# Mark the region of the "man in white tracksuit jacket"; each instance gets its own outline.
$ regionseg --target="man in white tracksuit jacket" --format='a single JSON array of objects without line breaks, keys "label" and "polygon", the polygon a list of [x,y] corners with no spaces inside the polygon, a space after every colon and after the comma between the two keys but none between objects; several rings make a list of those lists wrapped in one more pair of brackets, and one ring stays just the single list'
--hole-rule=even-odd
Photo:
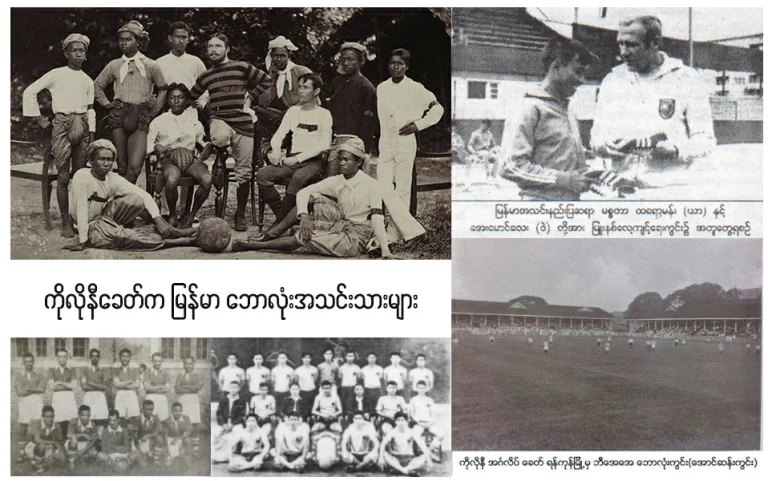
[{"label": "man in white tracksuit jacket", "polygon": [[435,125],[442,117],[444,109],[437,101],[435,95],[427,90],[421,83],[414,81],[405,75],[409,67],[411,56],[406,49],[397,49],[392,52],[388,66],[391,77],[377,86],[377,107],[381,130],[377,176],[378,181],[389,186],[394,182],[396,191],[407,207],[410,205],[412,172],[417,149],[417,145],[415,133]]},{"label": "man in white tracksuit jacket", "polygon": [[[678,59],[671,58],[661,51],[662,36],[660,19],[646,15],[620,23],[618,34],[619,51],[624,63],[614,68],[604,79],[601,85],[590,142],[598,154],[618,160],[623,159],[631,147],[651,147],[653,159],[664,161],[670,166],[686,164],[709,153],[715,145],[712,116],[708,93],[701,75]],[[664,133],[666,140],[649,144],[646,140]]]}]

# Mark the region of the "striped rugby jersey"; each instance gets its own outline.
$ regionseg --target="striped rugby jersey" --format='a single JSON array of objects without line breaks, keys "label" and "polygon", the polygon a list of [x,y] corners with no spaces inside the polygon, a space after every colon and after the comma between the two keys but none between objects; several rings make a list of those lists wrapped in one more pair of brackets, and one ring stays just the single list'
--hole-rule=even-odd
[{"label": "striped rugby jersey", "polygon": [[245,92],[250,92],[253,101],[270,88],[272,81],[270,76],[247,62],[239,61],[230,61],[221,65],[210,68],[199,76],[191,92],[191,97],[196,100],[207,90],[210,95],[209,103],[212,113],[212,118],[217,118],[224,121],[239,133],[248,136],[253,136],[253,124],[250,115],[243,111]]}]

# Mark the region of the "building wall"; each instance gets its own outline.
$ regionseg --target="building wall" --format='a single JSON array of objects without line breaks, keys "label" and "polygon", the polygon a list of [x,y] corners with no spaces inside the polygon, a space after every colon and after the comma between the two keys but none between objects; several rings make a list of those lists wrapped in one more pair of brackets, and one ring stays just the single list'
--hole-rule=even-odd
[{"label": "building wall", "polygon": [[[113,370],[119,368],[119,351],[124,348],[132,350],[132,362],[138,365],[142,363],[151,366],[150,358],[152,353],[161,351],[162,343],[160,338],[132,338],[128,339],[108,338],[85,338],[85,357],[70,357],[67,366],[76,370],[79,379],[81,371],[90,364],[87,356],[90,349],[95,348],[101,351],[100,365],[106,372],[107,377],[111,379]],[[210,378],[210,363],[207,356],[210,343],[209,339],[190,339],[193,350],[200,343],[206,354],[205,358],[196,361],[195,369],[203,378],[203,388],[200,392],[202,411],[201,416],[204,420],[209,419],[210,401],[210,385],[204,380]],[[22,355],[26,347],[20,339],[11,339],[11,402],[12,426],[15,426],[18,419],[18,399],[13,384],[14,380],[23,373]],[[54,350],[55,342],[53,338],[46,338],[47,349],[44,356],[37,356],[37,338],[26,338],[32,354],[36,356],[34,370],[47,378],[49,369],[58,366]],[[184,372],[180,349],[181,339],[173,338],[175,348],[174,357],[169,357],[164,360],[163,367],[169,372],[172,386],[177,376]],[[65,338],[66,347],[72,355],[75,340],[71,338]],[[108,391],[107,400],[109,408],[114,407],[114,392]],[[78,405],[82,402],[83,392],[79,387],[74,391]],[[44,403],[50,403],[52,393],[48,390],[43,396]],[[168,395],[170,403],[175,402],[178,397],[173,390]]]}]

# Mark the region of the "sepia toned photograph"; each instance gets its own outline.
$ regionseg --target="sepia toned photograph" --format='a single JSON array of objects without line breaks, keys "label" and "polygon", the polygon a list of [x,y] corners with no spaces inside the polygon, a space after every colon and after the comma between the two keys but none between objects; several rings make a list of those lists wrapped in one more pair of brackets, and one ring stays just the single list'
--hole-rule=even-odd
[{"label": "sepia toned photograph", "polygon": [[762,240],[687,241],[643,240],[457,240],[455,241],[452,312],[453,346],[453,443],[459,451],[756,451],[761,449]]},{"label": "sepia toned photograph", "polygon": [[494,200],[575,201],[580,200],[655,200],[762,201],[763,168],[763,11],[759,8],[617,8],[613,7],[533,8],[453,8],[452,69],[453,104],[452,140],[455,201]]},{"label": "sepia toned photograph", "polygon": [[451,14],[449,8],[182,8],[11,9],[11,259],[319,259],[323,258],[450,259],[450,56]]},{"label": "sepia toned photograph", "polygon": [[449,339],[383,338],[216,339],[212,339],[212,433],[211,472],[213,476],[297,476],[451,476],[451,426],[450,422],[451,350]]},{"label": "sepia toned photograph", "polygon": [[100,476],[108,475],[131,476],[208,476],[210,472],[210,372],[208,339],[173,338],[12,338],[11,343],[11,475]]}]

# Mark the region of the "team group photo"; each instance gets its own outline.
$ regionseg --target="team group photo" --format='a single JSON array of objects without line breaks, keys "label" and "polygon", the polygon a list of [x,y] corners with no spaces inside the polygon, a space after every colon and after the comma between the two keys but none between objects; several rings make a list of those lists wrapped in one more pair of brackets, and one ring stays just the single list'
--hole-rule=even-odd
[{"label": "team group photo", "polygon": [[171,475],[201,476],[209,474],[210,426],[209,340],[184,338],[14,338],[11,343],[11,411],[11,474],[16,475]]},{"label": "team group photo", "polygon": [[[11,178],[12,258],[207,258],[222,252],[226,258],[317,258],[450,259],[450,9],[295,8],[291,9],[34,9],[12,8]],[[30,28],[45,33],[29,37]]]},{"label": "team group photo", "polygon": [[454,198],[460,201],[500,199],[522,201],[630,200],[762,200],[763,89],[762,10],[743,8],[607,8],[578,7],[574,8],[458,8],[453,10],[453,108],[452,135]]},{"label": "team group photo", "polygon": [[211,473],[215,476],[252,475],[256,473],[271,476],[283,475],[338,476],[449,476],[451,472],[450,441],[450,343],[448,339],[307,338],[303,339],[212,339],[212,424]]}]

